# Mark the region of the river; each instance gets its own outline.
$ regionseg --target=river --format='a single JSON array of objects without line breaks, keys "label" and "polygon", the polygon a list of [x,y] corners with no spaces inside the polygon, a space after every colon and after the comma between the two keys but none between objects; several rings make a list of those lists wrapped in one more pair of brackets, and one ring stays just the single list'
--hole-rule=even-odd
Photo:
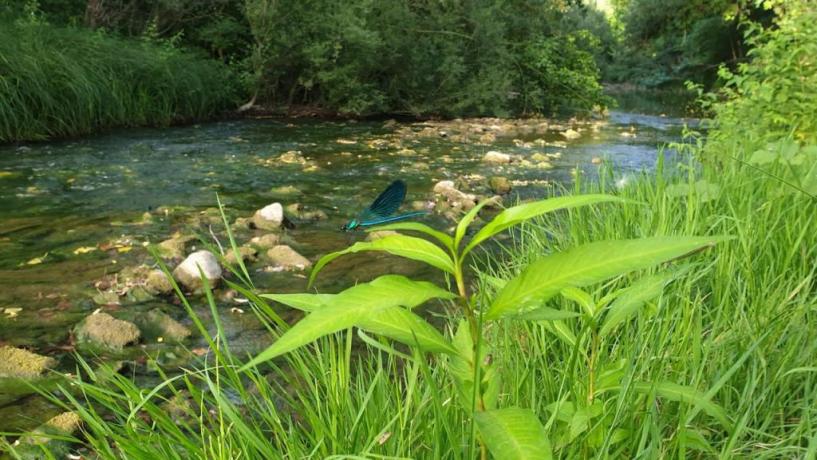
[{"label": "river", "polygon": [[[553,184],[568,184],[577,170],[591,179],[597,175],[599,158],[610,161],[619,177],[654,166],[659,145],[679,140],[687,119],[613,111],[606,119],[587,122],[522,122],[492,139],[463,136],[462,130],[468,123],[345,122],[267,119],[228,121],[162,129],[126,129],[77,140],[0,147],[0,344],[22,347],[58,358],[60,371],[73,368],[71,328],[84,317],[100,308],[119,318],[132,319],[157,306],[189,326],[185,311],[171,297],[102,299],[98,282],[128,267],[156,264],[144,245],[165,240],[175,233],[225,238],[215,207],[220,196],[231,222],[273,202],[300,203],[306,211],[325,213],[325,220],[295,219],[297,227],[286,231],[286,243],[314,262],[320,255],[362,239],[366,235],[341,233],[339,227],[363,208],[391,181],[401,177],[410,186],[407,201],[419,206],[434,199],[433,185],[440,180],[455,180],[464,191],[488,195],[487,179],[496,175],[508,178],[514,188],[504,203],[544,196]],[[333,280],[326,288],[387,272],[413,273],[413,266],[397,267],[389,257],[367,257],[330,265],[321,277]],[[266,335],[251,313],[236,313],[243,305],[227,296],[219,297],[231,338],[251,352],[266,342]],[[34,426],[36,399],[5,395],[0,387],[0,431]],[[263,257],[249,267],[258,290],[295,291],[306,288],[304,273],[269,271]],[[167,348],[144,342],[127,356],[151,354],[158,361]],[[487,151],[498,151],[514,156],[513,163],[498,165],[481,161]],[[439,214],[424,219],[442,230],[453,224]],[[236,233],[240,244],[262,232],[247,230]],[[471,126],[487,130],[500,121],[475,121]],[[206,318],[207,311],[199,297],[192,300]],[[185,346],[194,348],[202,343],[194,337]]]}]

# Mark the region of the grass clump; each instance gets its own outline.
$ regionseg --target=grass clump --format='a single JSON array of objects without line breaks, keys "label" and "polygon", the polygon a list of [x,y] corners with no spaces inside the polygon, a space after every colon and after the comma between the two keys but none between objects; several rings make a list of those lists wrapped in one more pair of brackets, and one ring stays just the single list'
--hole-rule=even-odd
[{"label": "grass clump", "polygon": [[116,126],[164,126],[172,123],[212,117],[233,106],[238,89],[225,65],[173,48],[143,41],[120,39],[99,32],[34,23],[7,23],[0,24],[0,142],[39,140],[84,134]]}]

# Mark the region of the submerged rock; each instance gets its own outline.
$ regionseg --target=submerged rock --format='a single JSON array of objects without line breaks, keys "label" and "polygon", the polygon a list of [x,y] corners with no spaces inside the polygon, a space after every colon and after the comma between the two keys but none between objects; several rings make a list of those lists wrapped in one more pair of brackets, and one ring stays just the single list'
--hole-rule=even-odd
[{"label": "submerged rock", "polygon": [[285,186],[281,186],[270,189],[270,193],[276,195],[280,195],[289,196],[303,193],[299,189],[291,185],[287,185]]},{"label": "submerged rock", "polygon": [[476,205],[476,196],[472,194],[467,194],[462,192],[456,188],[454,182],[449,180],[437,182],[433,189],[435,193],[442,196],[446,205],[451,208],[466,210],[469,210]]},{"label": "submerged rock", "polygon": [[277,230],[281,228],[284,222],[284,211],[283,207],[280,203],[275,202],[257,211],[253,216],[252,221],[257,228],[264,230]]},{"label": "submerged rock", "polygon": [[36,378],[42,376],[48,369],[52,368],[56,365],[56,361],[52,358],[44,356],[19,348],[8,346],[0,346],[0,377]]},{"label": "submerged rock", "polygon": [[492,191],[497,194],[506,194],[510,192],[512,188],[511,184],[508,178],[500,176],[496,176],[489,179],[489,185]]},{"label": "submerged rock", "polygon": [[301,151],[292,150],[284,153],[278,157],[278,161],[288,164],[305,164],[306,162],[305,158],[303,157]]},{"label": "submerged rock", "polygon": [[281,237],[277,234],[265,234],[265,235],[254,237],[250,240],[250,244],[262,250],[268,249],[278,245]]},{"label": "submerged rock", "polygon": [[87,317],[75,327],[74,333],[78,341],[85,342],[98,346],[114,350],[120,350],[127,345],[137,342],[141,335],[140,331],[137,326],[130,322],[117,319],[106,313],[100,312],[92,314]]},{"label": "submerged rock", "polygon": [[231,265],[235,265],[238,264],[239,256],[241,261],[255,261],[258,251],[254,247],[248,246],[242,246],[238,248],[238,257],[233,249],[228,250],[224,258],[227,263]]},{"label": "submerged rock", "polygon": [[161,257],[168,259],[179,259],[183,258],[186,251],[185,250],[187,243],[195,239],[193,236],[184,236],[177,234],[171,238],[161,242],[157,246],[158,252]]},{"label": "submerged rock", "polygon": [[52,438],[70,436],[76,432],[80,427],[82,423],[81,418],[75,412],[64,412],[53,417],[30,433],[25,435],[20,438],[20,444],[27,445],[36,445],[49,444],[48,449],[54,455],[56,450],[51,448],[51,444],[62,449],[67,449],[67,443]]},{"label": "submerged rock", "polygon": [[146,339],[176,342],[180,342],[191,336],[191,330],[165,313],[161,310],[157,308],[150,311],[145,315],[136,321],[144,332]]},{"label": "submerged rock", "polygon": [[274,264],[272,271],[280,271],[303,270],[311,266],[311,262],[306,258],[288,246],[284,245],[277,245],[267,251],[267,256]]},{"label": "submerged rock", "polygon": [[511,163],[512,159],[511,155],[496,151],[489,151],[483,156],[482,161],[486,163],[503,164]]},{"label": "submerged rock", "polygon": [[187,288],[191,290],[196,290],[202,287],[200,268],[204,275],[208,280],[211,287],[217,285],[221,278],[222,274],[221,268],[215,255],[206,250],[200,250],[189,255],[173,272],[173,276],[182,284]]},{"label": "submerged rock", "polygon": [[294,203],[287,206],[286,209],[287,214],[293,216],[299,220],[304,221],[316,221],[328,219],[328,215],[322,210],[307,210],[301,203]]},{"label": "submerged rock", "polygon": [[581,135],[578,131],[571,129],[567,129],[567,130],[560,133],[563,137],[569,140],[577,139],[577,138],[581,137]]},{"label": "submerged rock", "polygon": [[156,269],[148,273],[144,283],[144,287],[147,292],[153,295],[158,295],[169,294],[174,290],[171,282],[167,275],[162,270]]}]

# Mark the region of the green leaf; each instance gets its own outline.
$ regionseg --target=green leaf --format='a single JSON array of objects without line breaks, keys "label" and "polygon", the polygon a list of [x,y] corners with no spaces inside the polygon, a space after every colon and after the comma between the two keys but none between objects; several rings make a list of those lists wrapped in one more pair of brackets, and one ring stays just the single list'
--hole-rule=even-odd
[{"label": "green leaf", "polygon": [[350,328],[373,312],[373,305],[361,304],[350,307],[344,304],[340,304],[322,308],[306,316],[285,333],[269,347],[241,368],[242,371],[294,350],[321,337],[341,330]]},{"label": "green leaf", "polygon": [[310,274],[309,285],[313,283],[319,271],[327,264],[342,255],[364,251],[383,251],[395,255],[424,262],[446,272],[453,274],[454,270],[454,264],[450,257],[438,246],[424,239],[402,235],[391,235],[369,242],[358,242],[346,249],[328,254],[319,260]]},{"label": "green leaf", "polygon": [[605,337],[620,324],[635,316],[645,304],[648,301],[657,297],[662,293],[664,288],[674,277],[675,273],[663,273],[661,274],[645,277],[624,290],[609,307],[602,324],[600,331],[600,336]]},{"label": "green leaf", "polygon": [[496,319],[507,314],[512,314],[527,307],[531,302],[546,300],[566,287],[590,285],[618,275],[675,259],[703,249],[725,239],[721,237],[654,237],[640,239],[596,242],[583,245],[558,253],[546,256],[532,263],[508,283],[497,295],[486,316],[487,319]]},{"label": "green leaf", "polygon": [[596,311],[596,305],[591,295],[582,289],[574,287],[568,287],[561,290],[560,294],[564,297],[577,303],[584,310],[586,315],[591,319],[595,317]]},{"label": "green leaf", "polygon": [[532,459],[543,460],[552,458],[551,446],[543,427],[534,413],[529,410],[518,408],[501,409],[479,412],[474,416],[483,440],[491,453],[497,460],[519,460]]},{"label": "green leaf", "polygon": [[425,351],[454,354],[458,352],[434,327],[414,313],[401,307],[389,307],[377,311],[358,322],[356,326],[369,332],[381,335],[411,346],[416,346]]},{"label": "green leaf", "polygon": [[260,297],[272,300],[296,309],[307,312],[312,312],[325,305],[336,295],[332,294],[310,294],[306,293],[278,294],[269,293],[267,294],[260,294]]},{"label": "green leaf", "polygon": [[319,299],[329,299],[328,303],[322,305],[318,302],[305,301],[302,297],[298,299],[299,306],[308,305],[315,309],[285,333],[274,343],[244,366],[243,370],[289,352],[326,335],[355,326],[378,316],[378,312],[391,307],[403,306],[411,308],[433,298],[451,299],[455,295],[430,283],[414,281],[400,275],[385,275],[370,282],[358,285],[330,297],[319,297],[327,295],[314,295]]},{"label": "green leaf", "polygon": [[477,216],[479,211],[486,205],[495,201],[490,199],[482,201],[478,204],[467,213],[463,217],[459,222],[455,232],[454,247],[458,249],[460,245],[467,229]]},{"label": "green leaf", "polygon": [[448,250],[453,250],[454,246],[452,238],[447,234],[434,229],[424,224],[417,222],[398,222],[396,223],[364,229],[368,232],[378,231],[397,230],[417,231],[433,237],[443,244]]},{"label": "green leaf", "polygon": [[535,321],[553,321],[573,318],[581,316],[579,313],[567,311],[546,307],[540,307],[540,308],[524,312],[513,317],[515,319]]},{"label": "green leaf", "polygon": [[449,300],[455,298],[454,294],[427,281],[415,281],[400,275],[384,275],[364,284],[350,288],[339,294],[310,294],[306,293],[284,294],[262,294],[261,297],[273,300],[299,310],[310,312],[332,303],[339,296],[349,296],[359,289],[369,292],[367,286],[372,286],[378,289],[379,295],[397,300],[399,305],[409,308],[413,308],[433,298],[439,298]]},{"label": "green leaf", "polygon": [[501,212],[478,232],[462,252],[461,259],[477,245],[500,232],[524,221],[553,211],[606,202],[627,202],[623,199],[611,195],[589,194],[585,195],[565,196],[519,205],[509,208]]},{"label": "green leaf", "polygon": [[720,422],[722,426],[730,430],[731,424],[724,410],[718,405],[712,402],[705,394],[694,388],[667,381],[655,382],[657,383],[643,382],[634,383],[633,388],[636,392],[648,394],[654,391],[658,396],[669,400],[691,404],[694,408],[702,410]]}]

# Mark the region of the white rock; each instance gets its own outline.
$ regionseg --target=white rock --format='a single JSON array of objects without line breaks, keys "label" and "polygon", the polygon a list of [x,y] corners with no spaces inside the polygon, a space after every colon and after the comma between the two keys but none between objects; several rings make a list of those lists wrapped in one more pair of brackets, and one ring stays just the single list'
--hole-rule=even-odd
[{"label": "white rock", "polygon": [[510,163],[512,158],[511,159],[511,155],[496,151],[489,151],[483,157],[482,161],[488,163],[500,163],[498,164]]},{"label": "white rock", "polygon": [[253,221],[257,228],[268,230],[272,230],[280,228],[284,219],[284,211],[283,207],[280,203],[275,202],[257,211],[253,217]]},{"label": "white rock", "polygon": [[449,180],[440,181],[434,186],[433,191],[441,194],[451,190],[456,190],[454,182]]},{"label": "white rock", "polygon": [[173,276],[187,288],[193,290],[200,289],[202,285],[199,267],[209,282],[211,286],[216,285],[221,278],[222,274],[222,270],[215,255],[205,249],[191,254],[173,271]]}]

